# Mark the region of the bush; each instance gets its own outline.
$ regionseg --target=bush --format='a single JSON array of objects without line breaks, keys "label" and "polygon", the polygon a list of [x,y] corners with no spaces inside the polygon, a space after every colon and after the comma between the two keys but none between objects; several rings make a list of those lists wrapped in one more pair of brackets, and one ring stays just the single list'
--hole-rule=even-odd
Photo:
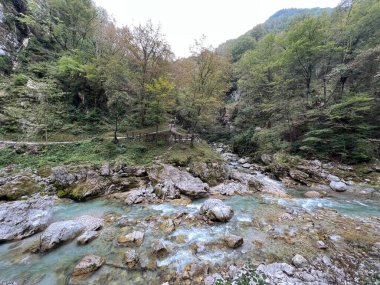
[{"label": "bush", "polygon": [[21,86],[25,86],[26,85],[28,81],[28,77],[26,75],[22,74],[18,74],[14,76],[13,81],[13,85],[17,87]]},{"label": "bush", "polygon": [[273,127],[275,128],[263,129],[255,133],[252,139],[252,140],[258,147],[258,151],[261,153],[275,153],[279,151],[287,150],[290,146],[290,143],[284,140],[283,137],[282,132],[283,134],[281,127]]},{"label": "bush", "polygon": [[9,75],[11,73],[12,69],[12,62],[9,56],[4,55],[0,55],[0,73],[7,75]]},{"label": "bush", "polygon": [[232,142],[233,150],[239,154],[248,154],[256,151],[257,149],[257,145],[253,142],[252,137],[253,139],[254,132],[250,130],[249,130],[245,132],[237,135],[233,137]]}]

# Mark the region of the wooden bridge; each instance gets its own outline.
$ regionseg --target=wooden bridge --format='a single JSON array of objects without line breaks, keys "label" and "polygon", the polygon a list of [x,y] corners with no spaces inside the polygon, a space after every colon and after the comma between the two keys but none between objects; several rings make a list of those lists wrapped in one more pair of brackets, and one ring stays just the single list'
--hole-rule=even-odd
[{"label": "wooden bridge", "polygon": [[138,141],[151,142],[164,141],[168,143],[191,142],[192,140],[192,136],[194,136],[193,141],[194,143],[198,143],[200,141],[200,137],[199,134],[183,134],[179,132],[174,128],[169,129],[156,132],[149,133],[133,132],[128,132],[126,135],[126,139],[132,141]]}]

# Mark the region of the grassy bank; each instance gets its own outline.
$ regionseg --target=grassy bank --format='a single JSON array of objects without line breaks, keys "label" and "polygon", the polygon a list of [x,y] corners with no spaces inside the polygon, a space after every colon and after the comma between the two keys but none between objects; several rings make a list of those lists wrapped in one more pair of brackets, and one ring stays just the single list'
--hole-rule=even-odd
[{"label": "grassy bank", "polygon": [[184,166],[192,159],[196,159],[203,162],[213,161],[217,156],[206,143],[203,142],[192,148],[187,144],[175,144],[173,145],[136,142],[122,141],[117,145],[108,140],[92,141],[72,144],[15,147],[7,147],[0,149],[0,168],[4,167],[11,164],[16,164],[21,168],[29,167],[36,168],[43,166],[53,167],[59,165],[75,164],[92,165],[100,165],[106,162],[111,163],[125,163],[129,165],[146,165],[152,163],[155,158],[159,156],[165,161]]}]

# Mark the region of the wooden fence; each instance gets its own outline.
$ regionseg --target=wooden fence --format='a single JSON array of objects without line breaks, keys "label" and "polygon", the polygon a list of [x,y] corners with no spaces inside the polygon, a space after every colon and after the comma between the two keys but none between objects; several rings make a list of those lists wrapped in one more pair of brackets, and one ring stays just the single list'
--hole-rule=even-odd
[{"label": "wooden fence", "polygon": [[[153,142],[160,141],[164,141],[168,143],[191,142],[192,134],[183,134],[176,132],[178,131],[170,130],[164,130],[166,131],[162,131],[151,133],[128,132],[126,135],[126,139],[132,141]],[[200,137],[198,134],[194,134],[194,143],[198,143],[200,141]]]}]

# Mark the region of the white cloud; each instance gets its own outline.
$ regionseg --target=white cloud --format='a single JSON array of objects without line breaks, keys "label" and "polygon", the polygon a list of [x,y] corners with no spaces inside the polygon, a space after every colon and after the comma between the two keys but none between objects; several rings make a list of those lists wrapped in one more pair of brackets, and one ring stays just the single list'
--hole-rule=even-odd
[{"label": "white cloud", "polygon": [[177,56],[187,56],[189,53],[189,46],[198,38],[205,34],[207,38],[207,42],[215,46],[229,39],[237,37],[250,29],[257,24],[261,23],[277,11],[284,8],[334,7],[339,4],[340,0],[232,0],[234,1],[226,0],[94,0],[97,5],[105,8],[111,16],[113,16],[119,25],[136,25],[151,20],[156,24],[160,24],[163,32],[166,36],[173,50]]}]

